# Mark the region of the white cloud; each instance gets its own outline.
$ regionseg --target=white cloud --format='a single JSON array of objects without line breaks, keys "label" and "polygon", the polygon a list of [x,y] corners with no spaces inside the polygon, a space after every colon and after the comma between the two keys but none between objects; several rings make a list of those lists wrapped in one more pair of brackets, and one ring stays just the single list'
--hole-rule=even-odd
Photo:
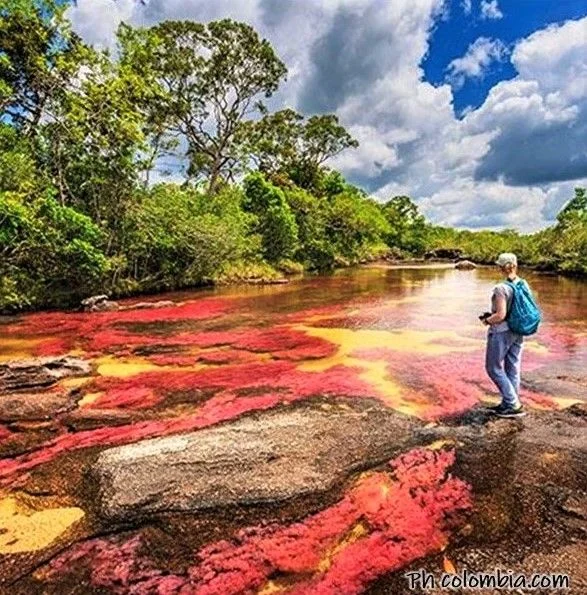
[{"label": "white cloud", "polygon": [[500,19],[504,16],[498,5],[498,0],[481,0],[481,15],[483,19]]},{"label": "white cloud", "polygon": [[[382,199],[398,194],[410,194],[434,221],[466,227],[515,227],[531,231],[552,221],[561,205],[571,196],[573,186],[587,184],[587,19],[544,28],[515,44],[510,58],[519,75],[492,88],[484,104],[458,119],[454,114],[452,89],[448,83],[435,86],[425,81],[421,63],[428,50],[432,28],[447,6],[447,0],[395,0],[389,3],[376,0],[298,0],[294,3],[281,0],[150,0],[146,6],[132,0],[80,0],[69,12],[76,30],[92,43],[112,44],[115,28],[122,19],[135,24],[150,24],[167,19],[190,18],[204,21],[225,17],[248,21],[265,37],[269,39],[289,69],[288,81],[271,101],[276,108],[288,104],[306,113],[334,110],[362,146],[342,154],[332,164]],[[493,60],[506,58],[500,41],[478,41],[448,69],[453,76],[481,77]],[[485,11],[501,15],[497,1],[484,1]]]},{"label": "white cloud", "polygon": [[462,0],[461,5],[465,14],[469,15],[471,13],[472,9],[472,0]]},{"label": "white cloud", "polygon": [[479,79],[483,78],[488,69],[494,61],[501,62],[507,57],[507,48],[500,39],[491,39],[484,37],[480,37],[471,44],[470,44],[465,55],[450,62],[447,68],[449,81],[458,88],[462,86],[467,78],[475,78]]}]

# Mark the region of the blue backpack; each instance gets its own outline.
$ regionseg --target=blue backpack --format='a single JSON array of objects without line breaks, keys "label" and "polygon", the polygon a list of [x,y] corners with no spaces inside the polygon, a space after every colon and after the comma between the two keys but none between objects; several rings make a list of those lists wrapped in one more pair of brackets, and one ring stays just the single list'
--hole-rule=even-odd
[{"label": "blue backpack", "polygon": [[506,281],[513,291],[513,295],[510,308],[506,318],[509,327],[512,332],[525,336],[532,335],[536,332],[541,321],[541,315],[533,296],[529,286],[526,281],[520,278],[516,283],[509,280]]}]

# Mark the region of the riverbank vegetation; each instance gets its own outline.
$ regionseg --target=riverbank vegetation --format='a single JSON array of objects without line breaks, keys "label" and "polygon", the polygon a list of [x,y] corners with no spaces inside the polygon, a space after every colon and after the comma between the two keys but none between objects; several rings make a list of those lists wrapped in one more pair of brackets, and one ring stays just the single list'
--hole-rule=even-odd
[{"label": "riverbank vegetation", "polygon": [[582,188],[561,212],[556,226],[527,237],[514,232],[470,232],[438,227],[427,222],[409,197],[392,197],[381,204],[326,165],[331,158],[358,145],[333,113],[307,117],[289,109],[273,111],[267,105],[288,71],[271,46],[248,25],[225,20],[210,23],[166,22],[144,30],[121,25],[113,54],[87,46],[71,31],[61,4],[52,0],[0,0],[0,311],[71,304],[96,291],[120,295],[247,280],[273,280],[284,274],[330,269],[383,257],[420,257],[435,248],[457,248],[477,262],[490,262],[499,251],[517,251],[525,263],[560,271],[587,274],[587,207]]}]

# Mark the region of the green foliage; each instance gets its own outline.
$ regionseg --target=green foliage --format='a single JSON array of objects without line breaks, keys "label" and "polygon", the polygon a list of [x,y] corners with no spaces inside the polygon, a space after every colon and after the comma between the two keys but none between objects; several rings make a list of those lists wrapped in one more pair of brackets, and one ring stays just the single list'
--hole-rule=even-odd
[{"label": "green foliage", "polygon": [[290,109],[285,109],[272,114],[267,114],[258,121],[247,123],[240,128],[239,135],[245,149],[261,171],[270,176],[285,175],[299,187],[315,191],[319,189],[322,179],[326,172],[323,163],[348,148],[356,148],[358,144],[338,121],[336,115],[330,114],[310,117],[306,122],[303,116]]},{"label": "green foliage", "polygon": [[101,250],[102,234],[89,218],[68,207],[61,206],[50,195],[30,202],[17,193],[3,192],[0,196],[0,275],[2,279],[0,294],[0,310],[12,308],[71,302],[98,287],[109,266],[109,262]]},{"label": "green foliage", "polygon": [[237,260],[225,263],[213,277],[213,282],[217,285],[226,285],[236,283],[270,283],[282,277],[277,270],[267,263],[261,260]]},{"label": "green foliage", "polygon": [[248,211],[254,214],[257,218],[256,230],[262,237],[262,248],[263,256],[270,262],[274,263],[284,258],[291,258],[295,253],[298,243],[298,229],[294,215],[284,196],[282,190],[270,183],[259,173],[254,173],[247,177],[244,184],[246,198],[243,206]]},{"label": "green foliage", "polygon": [[240,208],[241,194],[236,190],[225,190],[212,198],[192,189],[184,189],[174,185],[159,185],[143,193],[128,212],[123,223],[123,236],[122,251],[124,258],[114,272],[112,285],[126,287],[130,279],[138,283],[140,287],[151,290],[169,289],[192,286],[205,282],[216,274],[227,261],[238,260],[250,252],[250,242],[246,239],[251,219]]},{"label": "green foliage", "polygon": [[390,246],[407,252],[416,255],[422,254],[426,247],[427,235],[428,227],[423,216],[419,213],[418,208],[412,200],[406,196],[395,196],[382,206],[382,213],[389,224],[390,230],[385,236],[386,243]]},{"label": "green foliage", "polygon": [[207,178],[210,190],[214,192],[219,181],[233,176],[242,160],[238,131],[241,125],[258,110],[263,108],[260,100],[271,96],[286,73],[286,67],[277,57],[268,41],[260,39],[254,29],[248,25],[225,19],[205,25],[188,21],[168,21],[149,29],[133,30],[127,27],[121,30],[120,36],[122,61],[141,75],[159,85],[163,100],[153,104],[153,117],[171,132],[183,135],[187,142],[188,173],[191,179]]},{"label": "green foliage", "polygon": [[335,247],[335,252],[351,262],[356,262],[364,258],[365,248],[372,244],[381,244],[381,238],[386,236],[389,232],[390,228],[377,203],[371,199],[367,199],[357,193],[348,191],[330,198],[326,227],[326,235]]}]

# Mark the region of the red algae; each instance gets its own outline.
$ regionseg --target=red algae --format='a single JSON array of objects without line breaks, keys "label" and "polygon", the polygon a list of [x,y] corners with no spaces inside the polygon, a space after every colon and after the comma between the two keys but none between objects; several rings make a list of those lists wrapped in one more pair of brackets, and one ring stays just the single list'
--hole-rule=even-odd
[{"label": "red algae", "polygon": [[78,346],[86,348],[90,351],[98,351],[118,345],[141,344],[146,340],[139,341],[140,335],[134,335],[115,327],[122,324],[153,323],[187,320],[206,320],[218,317],[235,307],[235,301],[219,298],[206,298],[174,306],[169,306],[160,308],[88,313],[71,313],[57,312],[30,314],[7,326],[5,330],[12,335],[26,337],[35,337],[45,335],[49,331],[54,335],[60,335],[58,340],[43,342],[37,347],[36,355],[54,355],[66,352]]},{"label": "red algae", "polygon": [[[79,569],[81,564],[88,567],[92,586],[110,589],[114,592],[141,595],[164,593],[211,595],[230,595],[258,591],[277,573],[290,579],[284,592],[324,595],[361,592],[374,580],[415,560],[443,548],[471,505],[470,486],[446,473],[454,462],[454,451],[433,451],[416,448],[390,462],[390,472],[378,472],[362,476],[338,503],[301,521],[288,526],[251,527],[241,530],[231,539],[208,544],[196,554],[196,563],[183,575],[170,575],[156,569],[151,561],[140,553],[140,535],[120,544],[111,539],[97,539],[74,546],[50,562],[45,578],[52,581]],[[354,532],[355,539],[345,539]]]},{"label": "red algae", "polygon": [[240,396],[227,391],[219,394],[209,400],[194,414],[160,420],[145,421],[113,427],[106,426],[96,429],[64,434],[44,444],[40,449],[9,459],[0,459],[0,485],[8,485],[18,480],[18,475],[53,460],[65,452],[98,446],[119,445],[153,437],[190,431],[210,426],[220,422],[229,420],[251,411],[260,411],[272,408],[280,403],[290,403],[301,397],[292,394],[266,393],[255,396]]},{"label": "red algae", "polygon": [[153,390],[144,387],[142,388],[137,388],[123,389],[110,391],[105,395],[100,397],[90,405],[91,408],[106,409],[113,409],[117,408],[124,409],[144,409],[151,408],[163,400],[163,397],[155,394]]}]

